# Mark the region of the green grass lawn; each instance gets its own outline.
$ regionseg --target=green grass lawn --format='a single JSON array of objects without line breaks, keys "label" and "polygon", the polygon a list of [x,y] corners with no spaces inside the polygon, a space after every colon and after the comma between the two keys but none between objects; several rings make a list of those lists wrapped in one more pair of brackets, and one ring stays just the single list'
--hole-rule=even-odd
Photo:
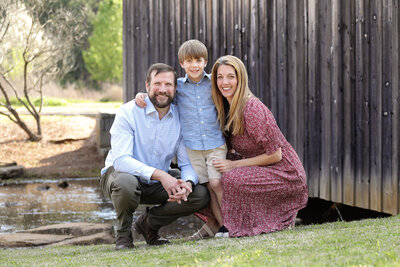
[{"label": "green grass lawn", "polygon": [[0,249],[0,266],[7,266],[64,266],[120,266],[124,265],[139,266],[257,266],[400,266],[400,216],[380,219],[372,219],[350,222],[340,222],[297,227],[293,230],[287,230],[254,237],[219,239],[211,239],[188,242],[181,240],[173,240],[172,244],[159,247],[150,247],[142,242],[136,244],[136,249],[129,251],[115,251],[113,245],[103,245],[79,247],[54,247],[27,249]]}]

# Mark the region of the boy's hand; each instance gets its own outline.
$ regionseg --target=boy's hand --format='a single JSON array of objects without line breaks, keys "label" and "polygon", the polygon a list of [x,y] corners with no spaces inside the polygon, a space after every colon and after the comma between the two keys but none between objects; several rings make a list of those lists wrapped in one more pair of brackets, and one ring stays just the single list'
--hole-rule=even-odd
[{"label": "boy's hand", "polygon": [[146,93],[137,93],[135,97],[135,101],[136,105],[137,105],[141,108],[147,107],[146,106],[146,104],[145,99],[147,95]]}]

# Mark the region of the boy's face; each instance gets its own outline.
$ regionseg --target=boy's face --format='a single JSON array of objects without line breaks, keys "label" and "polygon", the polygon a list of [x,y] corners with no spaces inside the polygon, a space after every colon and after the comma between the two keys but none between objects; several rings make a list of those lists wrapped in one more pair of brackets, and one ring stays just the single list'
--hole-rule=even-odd
[{"label": "boy's face", "polygon": [[207,63],[203,57],[195,59],[196,58],[188,58],[186,59],[182,62],[180,62],[181,67],[183,68],[191,81],[195,82],[199,82],[201,79],[203,75],[204,69]]}]

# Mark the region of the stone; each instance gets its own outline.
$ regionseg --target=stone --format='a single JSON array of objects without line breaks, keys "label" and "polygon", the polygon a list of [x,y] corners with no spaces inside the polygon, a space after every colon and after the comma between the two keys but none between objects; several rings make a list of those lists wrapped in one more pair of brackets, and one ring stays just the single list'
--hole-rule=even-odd
[{"label": "stone", "polygon": [[59,235],[43,234],[21,233],[12,233],[8,234],[0,234],[0,248],[23,247],[27,247],[42,246],[72,238],[72,236],[66,235]]},{"label": "stone", "polygon": [[63,240],[63,241],[51,244],[49,245],[52,246],[73,245],[86,245],[107,244],[114,244],[115,242],[115,237],[109,233],[108,233],[102,232],[104,233],[99,233],[87,236],[76,237],[74,238]]},{"label": "stone", "polygon": [[105,158],[107,156],[109,149],[110,151],[111,145],[110,141],[111,139],[110,130],[115,118],[115,114],[111,113],[105,113],[101,112],[97,114],[96,123],[96,140],[98,153]]},{"label": "stone", "polygon": [[0,248],[15,247],[31,247],[36,246],[59,245],[80,245],[103,244],[114,244],[114,232],[112,224],[90,223],[65,223],[39,227],[34,229],[22,231],[21,232],[6,234],[0,234]]},{"label": "stone", "polygon": [[18,165],[17,164],[15,161],[11,162],[4,162],[0,161],[0,167],[5,167]]},{"label": "stone", "polygon": [[91,223],[65,223],[63,224],[57,224],[39,227],[34,229],[29,230],[21,231],[21,233],[29,233],[46,234],[63,235],[82,236],[86,236],[103,232],[106,232],[110,234],[114,233],[113,227],[111,224]]},{"label": "stone", "polygon": [[8,166],[0,167],[0,179],[6,179],[18,177],[22,176],[24,172],[24,166],[20,165],[10,165]]},{"label": "stone", "polygon": [[62,180],[60,180],[57,186],[64,189],[68,187],[69,185],[70,184],[66,181]]}]

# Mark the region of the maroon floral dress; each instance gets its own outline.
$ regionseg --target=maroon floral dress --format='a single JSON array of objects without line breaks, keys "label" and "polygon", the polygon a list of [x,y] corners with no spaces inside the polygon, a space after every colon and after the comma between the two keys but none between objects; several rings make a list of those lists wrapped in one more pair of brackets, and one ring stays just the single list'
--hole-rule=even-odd
[{"label": "maroon floral dress", "polygon": [[265,153],[270,154],[274,153],[278,148],[282,148],[282,161],[266,166],[256,166],[236,168],[222,174],[222,180],[224,191],[221,206],[224,224],[229,231],[231,237],[252,236],[288,228],[295,219],[297,211],[305,207],[308,199],[308,190],[305,172],[297,154],[281,132],[271,112],[259,99],[252,97],[247,102],[244,112],[244,121],[245,131],[243,135],[232,136],[228,142],[228,149],[234,149],[235,154],[227,157],[251,158]]}]

